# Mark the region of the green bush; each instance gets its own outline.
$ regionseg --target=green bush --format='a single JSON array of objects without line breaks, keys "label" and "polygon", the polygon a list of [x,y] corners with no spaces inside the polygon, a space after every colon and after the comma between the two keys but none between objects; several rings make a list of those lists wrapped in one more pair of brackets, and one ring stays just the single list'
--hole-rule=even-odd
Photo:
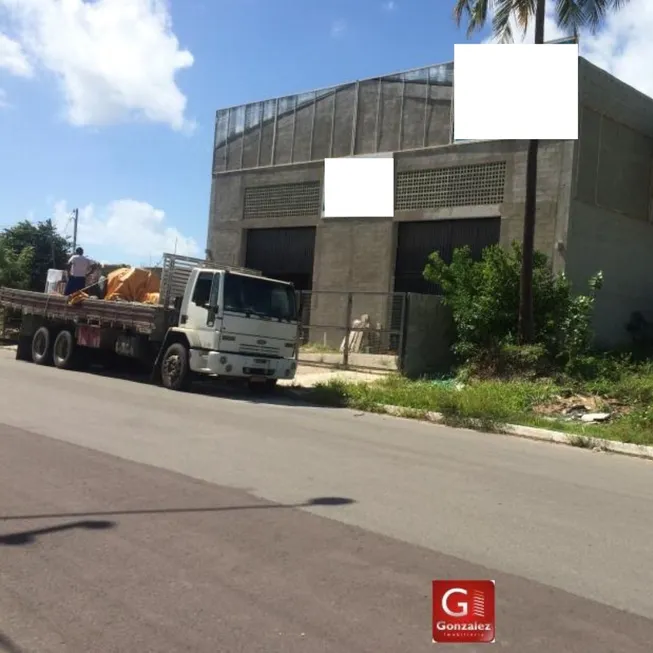
[{"label": "green bush", "polygon": [[513,348],[517,340],[521,254],[521,247],[515,243],[511,248],[505,249],[497,245],[486,248],[480,261],[473,260],[468,247],[455,250],[450,264],[445,263],[436,251],[430,256],[424,272],[425,279],[441,287],[445,303],[451,308],[456,331],[455,354],[466,360],[498,359],[498,364],[517,369],[527,367],[529,362],[537,367],[549,360],[566,364],[589,352],[592,339],[591,323],[595,294],[603,282],[601,273],[590,279],[588,295],[575,295],[565,274],[554,274],[546,256],[538,251],[534,256],[533,289],[535,348],[520,351]]},{"label": "green bush", "polygon": [[8,287],[22,289],[28,288],[30,284],[30,278],[34,255],[32,247],[24,247],[19,253],[15,253],[8,245],[5,237],[0,236],[0,287]]},{"label": "green bush", "polygon": [[466,365],[458,373],[476,378],[487,378],[534,377],[546,375],[553,369],[552,360],[546,348],[540,344],[519,346],[511,344],[505,344],[499,347],[480,351],[472,358],[468,360]]}]

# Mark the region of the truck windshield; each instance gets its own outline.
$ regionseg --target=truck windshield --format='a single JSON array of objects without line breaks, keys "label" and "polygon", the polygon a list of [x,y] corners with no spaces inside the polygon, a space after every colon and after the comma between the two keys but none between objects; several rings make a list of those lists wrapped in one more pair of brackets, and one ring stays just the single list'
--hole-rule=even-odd
[{"label": "truck windshield", "polygon": [[285,284],[265,279],[240,275],[227,272],[225,276],[224,293],[224,310],[230,312],[252,314],[261,317],[289,321],[296,321],[296,309],[295,294],[292,286]]}]

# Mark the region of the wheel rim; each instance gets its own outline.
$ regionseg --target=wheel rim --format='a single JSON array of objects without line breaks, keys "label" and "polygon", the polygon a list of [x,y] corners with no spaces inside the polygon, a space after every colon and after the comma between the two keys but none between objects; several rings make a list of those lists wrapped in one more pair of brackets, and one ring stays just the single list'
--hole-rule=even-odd
[{"label": "wheel rim", "polygon": [[166,358],[164,362],[163,369],[164,376],[168,379],[170,383],[174,383],[180,378],[181,374],[181,360],[179,356],[175,354],[170,356]]},{"label": "wheel rim", "polygon": [[35,354],[39,357],[41,357],[45,355],[47,347],[46,335],[42,332],[40,332],[35,335],[33,345],[33,349]]},{"label": "wheel rim", "polygon": [[63,336],[56,339],[54,350],[54,354],[55,358],[61,361],[66,359],[69,353],[69,343],[67,337]]}]

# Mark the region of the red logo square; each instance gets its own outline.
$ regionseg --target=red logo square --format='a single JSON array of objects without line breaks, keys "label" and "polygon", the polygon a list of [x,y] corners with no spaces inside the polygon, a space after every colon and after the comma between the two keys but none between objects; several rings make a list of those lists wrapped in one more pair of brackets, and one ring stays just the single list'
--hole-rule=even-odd
[{"label": "red logo square", "polygon": [[495,582],[491,580],[433,580],[433,643],[493,643],[495,639]]}]

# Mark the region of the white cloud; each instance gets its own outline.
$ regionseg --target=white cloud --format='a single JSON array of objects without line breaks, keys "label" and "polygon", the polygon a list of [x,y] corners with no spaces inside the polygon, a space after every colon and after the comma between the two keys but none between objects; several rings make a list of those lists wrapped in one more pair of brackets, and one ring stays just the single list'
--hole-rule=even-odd
[{"label": "white cloud", "polygon": [[[82,126],[100,126],[137,119],[166,124],[177,130],[191,129],[193,125],[185,116],[187,99],[176,83],[176,73],[193,65],[194,58],[190,51],[181,48],[173,29],[166,0],[96,0],[90,3],[79,0],[0,0],[0,7],[5,9],[16,40],[9,43],[19,43],[18,53],[26,53],[36,65],[54,74],[59,82],[65,98],[67,118],[72,124]],[[20,71],[19,59],[13,58],[13,73]]]},{"label": "white cloud", "polygon": [[591,61],[647,95],[653,97],[653,73],[652,69],[653,55],[653,2],[649,0],[632,0],[620,10],[610,15],[602,31],[596,35],[582,34],[580,41],[580,53]]},{"label": "white cloud", "polygon": [[[593,34],[586,30],[579,34],[579,47],[581,55],[600,67],[653,98],[653,76],[650,63],[653,59],[653,2],[649,0],[631,0],[618,11],[611,12],[597,33]],[[545,25],[545,40],[553,40],[571,35],[556,26],[553,9],[553,3],[549,2]],[[515,42],[533,43],[534,39],[534,21],[531,21],[524,39],[515,21],[512,25]]]},{"label": "white cloud", "polygon": [[337,20],[332,23],[331,27],[330,34],[332,38],[339,38],[343,36],[347,28],[346,22],[343,20]]},{"label": "white cloud", "polygon": [[0,32],[0,69],[4,69],[13,75],[21,77],[31,77],[33,74],[33,69],[27,57],[21,44],[17,41],[8,37],[8,36]]},{"label": "white cloud", "polygon": [[[158,260],[164,252],[175,252],[182,255],[197,255],[200,248],[194,239],[183,235],[178,229],[166,223],[165,212],[148,203],[131,199],[119,199],[101,207],[89,204],[79,209],[78,234],[77,242],[93,257],[93,247],[112,253],[119,262]],[[61,233],[72,236],[71,210],[65,201],[57,201],[54,206],[54,221]]]}]

